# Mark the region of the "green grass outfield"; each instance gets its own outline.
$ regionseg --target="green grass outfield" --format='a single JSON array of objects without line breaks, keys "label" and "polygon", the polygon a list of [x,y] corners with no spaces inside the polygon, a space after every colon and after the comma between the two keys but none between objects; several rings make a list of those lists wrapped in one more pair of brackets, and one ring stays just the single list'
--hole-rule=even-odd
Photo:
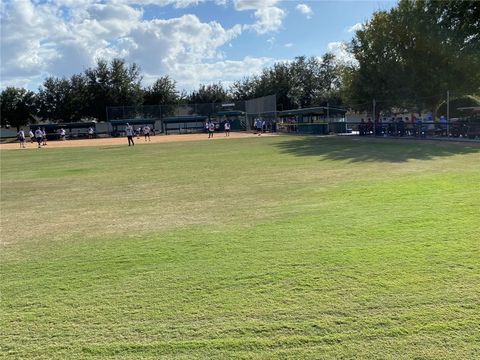
[{"label": "green grass outfield", "polygon": [[209,359],[248,358],[417,359],[480,359],[480,147],[471,145],[354,139],[280,136],[129,146],[1,151],[1,278],[0,357],[24,359],[122,358]]}]

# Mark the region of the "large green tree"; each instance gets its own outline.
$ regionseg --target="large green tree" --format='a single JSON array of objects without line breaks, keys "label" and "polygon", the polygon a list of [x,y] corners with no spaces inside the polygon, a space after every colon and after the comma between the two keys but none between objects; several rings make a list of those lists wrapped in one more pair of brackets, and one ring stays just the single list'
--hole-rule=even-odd
[{"label": "large green tree", "polygon": [[176,83],[168,76],[163,76],[155,81],[152,85],[144,89],[144,105],[157,105],[161,106],[161,111],[158,106],[153,106],[148,113],[154,116],[166,116],[173,115],[175,107],[174,104],[178,103],[180,96],[176,88]]},{"label": "large green tree", "polygon": [[176,82],[168,76],[163,76],[155,81],[151,86],[147,87],[144,91],[144,105],[156,105],[173,104],[177,102],[179,97],[178,91],[176,89]]},{"label": "large green tree", "polygon": [[339,95],[342,73],[341,68],[343,67],[331,53],[326,53],[322,58],[312,57],[308,58],[303,56],[297,57],[292,62],[286,62],[276,63],[271,67],[264,69],[260,75],[247,78],[234,82],[230,89],[233,99],[246,100],[253,98],[274,94],[276,95],[279,109],[289,109],[302,107],[302,108],[330,103],[339,105],[341,100]]},{"label": "large green tree", "polygon": [[90,99],[86,111],[87,116],[96,118],[102,121],[106,121],[106,107],[111,106],[133,106],[142,104],[143,100],[143,91],[141,87],[141,79],[140,70],[138,66],[134,64],[128,66],[123,59],[114,59],[109,63],[104,60],[97,60],[96,67],[85,70],[85,74],[87,86],[87,90],[90,95]]},{"label": "large green tree", "polygon": [[34,102],[35,98],[35,94],[32,92],[22,88],[8,87],[2,91],[0,95],[0,114],[1,126],[3,127],[14,126],[18,132],[20,128],[30,123],[34,120],[33,116],[35,112]]},{"label": "large green tree", "polygon": [[58,78],[50,77],[46,79],[40,88],[37,95],[36,100],[38,110],[38,114],[41,118],[55,122],[68,121],[80,121],[86,114],[87,109],[91,99],[90,94],[87,88],[87,78],[81,74],[75,74],[70,79],[62,78]]},{"label": "large green tree", "polygon": [[196,104],[211,103],[219,103],[230,100],[229,94],[226,88],[220,83],[213,83],[215,84],[204,85],[204,84],[200,85],[198,89],[192,92],[189,96],[189,103],[193,104],[198,103]]},{"label": "large green tree", "polygon": [[70,110],[68,105],[70,93],[70,84],[69,79],[49,77],[43,83],[37,94],[37,101],[38,113],[41,118],[56,122],[67,121],[70,119]]},{"label": "large green tree", "polygon": [[420,110],[434,110],[441,100],[445,98],[447,90],[460,94],[478,92],[480,76],[480,60],[478,44],[478,14],[480,3],[463,1],[453,2],[442,2],[422,0],[402,0],[392,10],[379,12],[357,33],[350,47],[359,65],[345,71],[345,83],[344,94],[347,101],[353,108],[362,110],[371,108],[372,99],[376,99],[377,110],[388,110],[394,108],[404,108]]}]

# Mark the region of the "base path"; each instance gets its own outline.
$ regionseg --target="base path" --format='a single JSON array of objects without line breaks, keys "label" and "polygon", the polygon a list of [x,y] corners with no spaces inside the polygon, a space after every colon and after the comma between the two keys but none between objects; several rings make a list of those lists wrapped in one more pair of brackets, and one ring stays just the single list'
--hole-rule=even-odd
[{"label": "base path", "polygon": [[[231,132],[229,137],[226,137],[224,133],[220,132],[215,134],[214,138],[209,139],[207,133],[195,134],[171,135],[156,135],[150,137],[151,141],[145,141],[143,136],[139,138],[134,137],[135,144],[140,145],[152,143],[183,142],[181,141],[198,141],[202,140],[207,141],[214,141],[224,139],[232,139],[256,137],[259,135],[247,132]],[[107,138],[85,139],[77,140],[55,141],[48,141],[46,148],[82,147],[87,146],[123,145],[128,146],[128,142],[126,137],[117,137],[115,138]],[[21,150],[18,141],[12,143],[0,144],[0,150],[15,149]],[[26,147],[28,149],[37,149],[38,147],[37,143],[30,143],[27,138]],[[260,136],[271,136],[274,134],[270,134],[263,134]]]}]

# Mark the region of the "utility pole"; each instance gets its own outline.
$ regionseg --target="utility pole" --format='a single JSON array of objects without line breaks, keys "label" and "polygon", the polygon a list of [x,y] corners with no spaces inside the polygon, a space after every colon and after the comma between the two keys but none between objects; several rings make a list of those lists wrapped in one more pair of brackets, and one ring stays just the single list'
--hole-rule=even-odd
[{"label": "utility pole", "polygon": [[449,135],[449,130],[450,114],[450,104],[449,106],[450,97],[449,90],[447,90],[447,138]]}]

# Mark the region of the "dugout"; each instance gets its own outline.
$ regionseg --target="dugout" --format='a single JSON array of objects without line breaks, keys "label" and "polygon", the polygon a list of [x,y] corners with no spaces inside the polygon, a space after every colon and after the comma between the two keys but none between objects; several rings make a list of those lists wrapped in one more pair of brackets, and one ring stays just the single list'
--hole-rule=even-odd
[{"label": "dugout", "polygon": [[47,140],[59,140],[60,136],[59,131],[62,127],[66,132],[66,134],[69,139],[88,137],[88,130],[91,126],[95,132],[96,126],[96,122],[73,122],[71,123],[45,124],[34,124],[30,125],[30,129],[33,133],[38,128],[45,129]]},{"label": "dugout", "polygon": [[208,116],[196,115],[184,115],[182,116],[177,116],[167,117],[163,118],[163,129],[166,135],[173,132],[179,134],[186,133],[203,132],[205,127],[205,123],[209,118]]},{"label": "dugout", "polygon": [[246,116],[245,112],[237,110],[230,110],[228,111],[219,111],[214,115],[215,119],[219,124],[223,123],[228,120],[231,126],[231,130],[235,131],[236,130],[246,130]]},{"label": "dugout", "polygon": [[267,111],[269,112],[255,113],[249,113],[247,116],[247,123],[250,129],[254,129],[255,127],[255,123],[257,119],[261,120],[262,122],[265,121],[266,129],[266,131],[276,132],[277,130],[277,123],[278,119],[277,114],[279,114],[275,111]]},{"label": "dugout", "polygon": [[327,134],[331,131],[336,132],[335,126],[340,120],[344,120],[344,117],[347,110],[338,108],[326,107],[312,107],[310,108],[286,110],[278,112],[279,123],[277,125],[278,131],[290,133],[313,134]]},{"label": "dugout", "polygon": [[117,137],[123,135],[125,131],[125,128],[127,123],[132,126],[136,131],[138,127],[142,127],[149,124],[153,132],[155,132],[155,124],[158,119],[150,118],[142,118],[140,119],[128,119],[114,120],[110,120],[110,124],[112,128],[111,134],[113,137]]},{"label": "dugout", "polygon": [[73,123],[68,123],[58,124],[58,129],[62,128],[66,130],[68,138],[70,139],[81,138],[88,138],[88,130],[90,127],[94,129],[94,133],[96,133],[96,123],[94,122],[71,122]]}]

